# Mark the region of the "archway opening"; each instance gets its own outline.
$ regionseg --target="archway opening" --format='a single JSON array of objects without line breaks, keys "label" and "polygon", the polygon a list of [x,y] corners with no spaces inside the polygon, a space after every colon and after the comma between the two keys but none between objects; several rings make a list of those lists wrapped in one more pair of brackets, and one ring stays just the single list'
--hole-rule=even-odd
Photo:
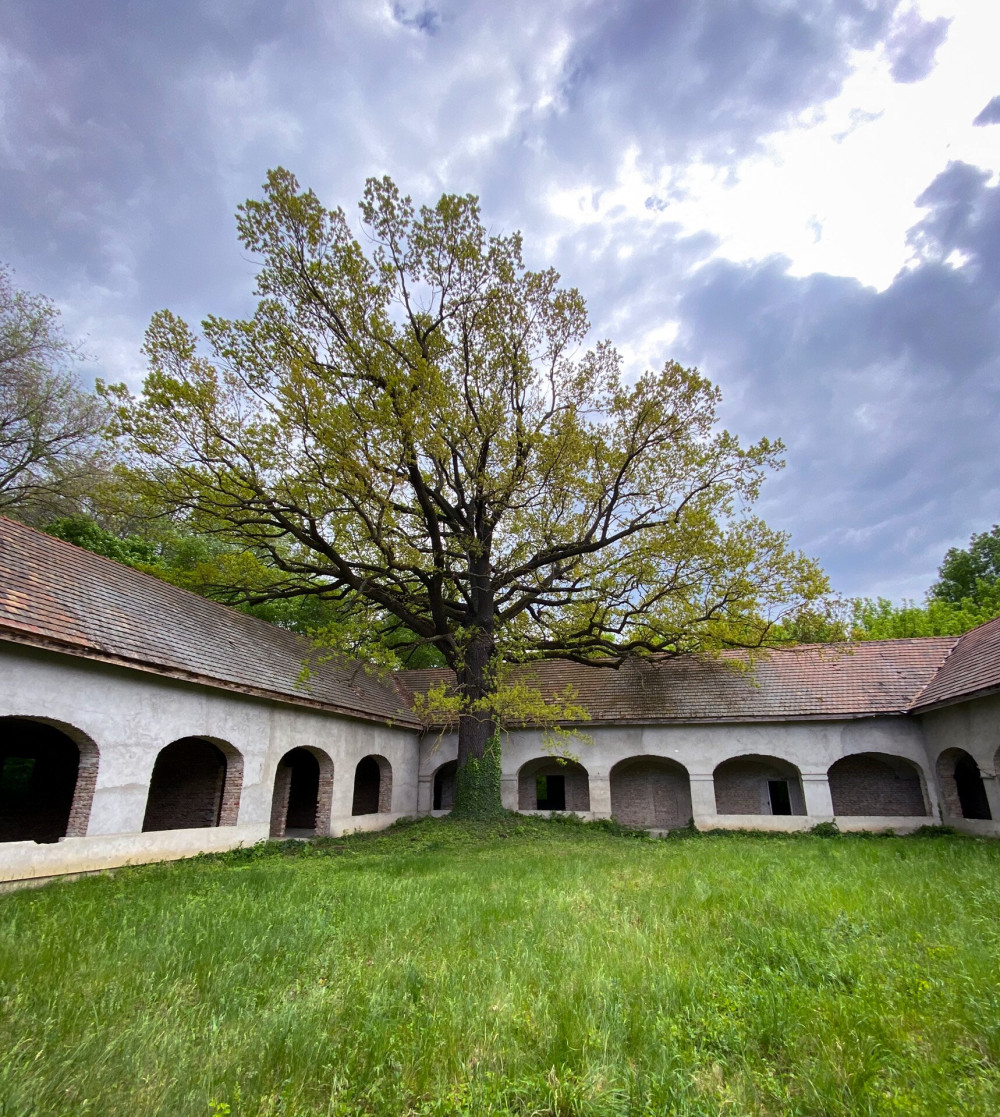
[{"label": "archway opening", "polygon": [[963,749],[951,748],[942,752],[937,761],[937,770],[946,812],[953,817],[977,820],[991,820],[992,816],[979,766],[973,757]]},{"label": "archway opening", "polygon": [[352,810],[352,815],[361,815],[391,812],[392,778],[392,767],[384,757],[371,755],[363,758],[358,764],[356,769]]},{"label": "archway opening", "polygon": [[805,815],[805,810],[800,773],[794,765],[775,757],[756,755],[748,755],[733,758],[718,765],[714,773],[716,808],[719,815]]},{"label": "archway opening", "polygon": [[611,812],[614,818],[624,825],[647,829],[670,829],[686,826],[693,817],[689,775],[683,766],[667,758],[644,756],[629,758],[618,763],[610,771]]},{"label": "archway opening", "polygon": [[577,812],[588,812],[590,808],[589,777],[585,768],[576,761],[545,757],[526,763],[518,772],[518,809],[524,811],[539,810]]},{"label": "archway opening", "polygon": [[906,759],[885,754],[861,753],[845,757],[837,761],[829,768],[828,777],[834,813],[838,816],[927,816],[928,811],[919,771],[913,763]]},{"label": "archway opening", "polygon": [[66,836],[85,835],[96,779],[97,749],[89,743],[82,746],[60,728],[32,718],[0,718],[0,842],[27,841],[53,843]]},{"label": "archway opening", "polygon": [[308,747],[298,747],[287,752],[277,766],[273,790],[270,833],[271,838],[299,838],[328,833],[332,794],[333,764],[326,754]]},{"label": "archway opening", "polygon": [[434,776],[432,810],[450,810],[454,804],[454,800],[457,772],[457,761],[448,761],[437,769]]},{"label": "archway opening", "polygon": [[225,751],[216,743],[200,737],[186,737],[173,742],[160,751],[153,766],[142,832],[235,825],[238,808],[242,769],[241,759],[235,750]]}]

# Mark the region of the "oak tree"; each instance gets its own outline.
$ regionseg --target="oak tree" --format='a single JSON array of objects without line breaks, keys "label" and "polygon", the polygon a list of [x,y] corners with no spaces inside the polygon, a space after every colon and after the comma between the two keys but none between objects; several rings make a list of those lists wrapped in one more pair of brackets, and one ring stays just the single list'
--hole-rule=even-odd
[{"label": "oak tree", "polygon": [[264,584],[239,587],[251,601],[315,593],[342,601],[343,633],[395,630],[404,647],[432,646],[455,672],[459,720],[458,810],[499,810],[498,784],[485,803],[478,786],[504,704],[503,663],[558,656],[613,668],[629,656],[662,656],[765,644],[775,622],[819,596],[827,586],[819,569],[750,511],[765,474],[780,465],[781,445],[766,439],[747,447],[717,425],[718,390],[697,372],[672,362],[628,381],[617,351],[606,341],[583,349],[589,328],[584,299],[552,270],[525,267],[520,235],[488,232],[475,197],[447,195],[419,210],[389,179],[369,180],[360,207],[364,239],[355,234],[344,211],[327,209],[286,170],[270,171],[263,196],[238,208],[239,239],[259,260],[256,312],[248,320],[205,319],[201,338],[168,310],[154,316],[145,341],[150,370],[139,398],[120,386],[107,389],[137,482],[203,527],[268,557],[277,575]]}]

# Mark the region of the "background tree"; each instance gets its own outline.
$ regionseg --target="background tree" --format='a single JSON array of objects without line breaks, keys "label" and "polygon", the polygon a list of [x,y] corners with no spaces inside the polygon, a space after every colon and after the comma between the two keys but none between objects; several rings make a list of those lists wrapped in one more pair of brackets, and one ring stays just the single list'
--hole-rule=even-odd
[{"label": "background tree", "polygon": [[960,635],[1000,615],[1000,526],[994,525],[990,531],[974,534],[967,549],[952,548],[946,553],[938,572],[940,580],[930,587],[922,604],[908,598],[898,603],[884,597],[870,598],[826,599],[816,608],[804,609],[778,626],[777,636],[794,643],[805,643],[878,640],[951,635]]},{"label": "background tree", "polygon": [[929,598],[958,605],[966,600],[982,605],[997,598],[1000,585],[1000,525],[994,525],[989,531],[973,534],[967,549],[949,548],[939,569],[939,581],[929,589]]},{"label": "background tree", "polygon": [[8,271],[0,266],[0,512],[37,523],[56,514],[77,510],[99,474],[103,410],[98,398],[80,388],[71,366],[80,357],[77,349],[62,333],[58,311],[48,298],[15,289]]},{"label": "background tree", "polygon": [[186,324],[166,310],[153,317],[144,346],[151,367],[140,399],[121,386],[104,389],[114,404],[116,429],[128,447],[135,484],[203,529],[266,556],[281,577],[244,590],[250,602],[317,594],[344,607],[329,636],[352,646],[378,626],[405,647],[432,646],[456,673],[460,747],[456,812],[500,810],[494,731],[513,692],[502,685],[503,662],[545,655],[616,667],[626,657],[759,646],[775,621],[826,590],[821,571],[749,512],[764,475],[779,464],[780,444],[765,440],[746,448],[715,424],[719,392],[695,371],[670,363],[627,384],[610,343],[579,351],[589,328],[583,298],[552,271],[525,268],[520,235],[488,235],[474,197],[447,196],[417,211],[389,180],[369,180],[360,207],[369,250],[353,235],[342,210],[327,210],[286,171],[270,172],[263,199],[246,202],[237,213],[240,239],[261,260],[256,313],[244,322],[209,317],[202,325],[209,356]]}]

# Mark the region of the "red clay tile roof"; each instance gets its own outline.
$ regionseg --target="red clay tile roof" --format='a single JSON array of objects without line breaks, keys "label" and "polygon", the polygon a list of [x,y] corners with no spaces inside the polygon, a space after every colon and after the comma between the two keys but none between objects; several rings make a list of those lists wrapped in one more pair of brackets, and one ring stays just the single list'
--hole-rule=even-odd
[{"label": "red clay tile roof", "polygon": [[310,679],[300,686],[298,677],[312,646],[304,638],[0,516],[0,638],[28,643],[287,701],[324,707],[364,719],[418,725],[390,682],[379,682],[355,665],[337,666],[330,664],[313,666]]},{"label": "red clay tile roof", "polygon": [[[731,661],[741,658],[737,653],[726,654],[718,661],[686,657],[627,664],[617,670],[557,661],[542,662],[518,669],[520,677],[538,687],[545,695],[554,695],[571,685],[593,722],[738,722],[858,717],[906,713],[915,697],[945,661],[958,638],[944,637],[865,642],[853,645],[812,645],[761,652],[751,672],[734,672]],[[452,675],[444,670],[413,670],[396,673],[397,683],[415,694]]]},{"label": "red clay tile roof", "polygon": [[915,711],[969,697],[977,693],[1000,689],[1000,618],[996,618],[964,634],[958,641],[942,667],[917,697],[911,708]]},{"label": "red clay tile roof", "polygon": [[[320,665],[305,684],[299,684],[300,669],[312,649],[301,637],[0,516],[0,637],[285,701],[319,706],[356,717],[417,727],[419,723],[409,708],[413,695],[451,674],[440,670],[402,671],[391,682],[375,680],[355,665]],[[524,666],[518,672],[551,696],[571,686],[594,722],[734,722],[861,717],[915,711],[1000,687],[1000,622],[998,618],[963,636],[865,642],[854,645],[813,645],[762,652],[750,672],[738,673],[726,661],[740,658],[736,652],[717,661],[689,657],[627,664],[617,671],[552,660]]]}]

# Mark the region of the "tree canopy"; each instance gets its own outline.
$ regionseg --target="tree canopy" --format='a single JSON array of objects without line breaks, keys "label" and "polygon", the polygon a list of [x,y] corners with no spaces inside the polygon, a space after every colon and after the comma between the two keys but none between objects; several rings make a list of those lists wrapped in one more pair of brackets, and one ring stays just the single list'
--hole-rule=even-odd
[{"label": "tree canopy", "polygon": [[817,608],[804,610],[779,626],[784,637],[794,642],[804,643],[877,640],[950,635],[960,635],[1000,615],[1000,526],[994,525],[990,531],[973,534],[968,549],[952,548],[947,551],[938,572],[939,580],[930,587],[922,603],[908,599],[898,603],[884,597],[868,598],[827,599]]},{"label": "tree canopy", "polygon": [[354,234],[343,210],[328,210],[286,170],[270,171],[262,197],[238,208],[239,239],[259,260],[256,312],[248,320],[205,319],[202,339],[169,310],[155,314],[145,338],[150,370],[139,398],[120,385],[106,389],[136,486],[201,529],[266,557],[274,573],[236,588],[249,602],[317,595],[342,605],[330,638],[357,647],[370,632],[394,636],[400,650],[430,645],[456,673],[460,712],[458,809],[463,801],[463,770],[483,763],[502,707],[501,662],[545,655],[614,667],[629,655],[672,655],[765,644],[776,623],[822,594],[827,584],[817,566],[751,513],[764,475],[780,465],[781,444],[764,439],[746,448],[717,425],[718,390],[696,371],[670,362],[627,383],[617,351],[607,341],[583,349],[589,328],[584,299],[552,270],[525,267],[520,236],[488,233],[475,196],[444,195],[434,206],[417,208],[387,179],[368,181],[360,207],[365,241]]},{"label": "tree canopy", "polygon": [[46,297],[16,289],[7,270],[0,266],[0,512],[36,522],[60,513],[76,510],[92,485],[98,469],[103,412],[99,399],[81,389],[71,366],[80,353],[62,332],[58,310]]},{"label": "tree canopy", "polygon": [[978,605],[996,601],[1000,584],[1000,525],[993,525],[991,530],[973,534],[967,549],[949,548],[939,569],[939,581],[930,588],[928,596],[932,599],[957,605],[969,600]]}]

